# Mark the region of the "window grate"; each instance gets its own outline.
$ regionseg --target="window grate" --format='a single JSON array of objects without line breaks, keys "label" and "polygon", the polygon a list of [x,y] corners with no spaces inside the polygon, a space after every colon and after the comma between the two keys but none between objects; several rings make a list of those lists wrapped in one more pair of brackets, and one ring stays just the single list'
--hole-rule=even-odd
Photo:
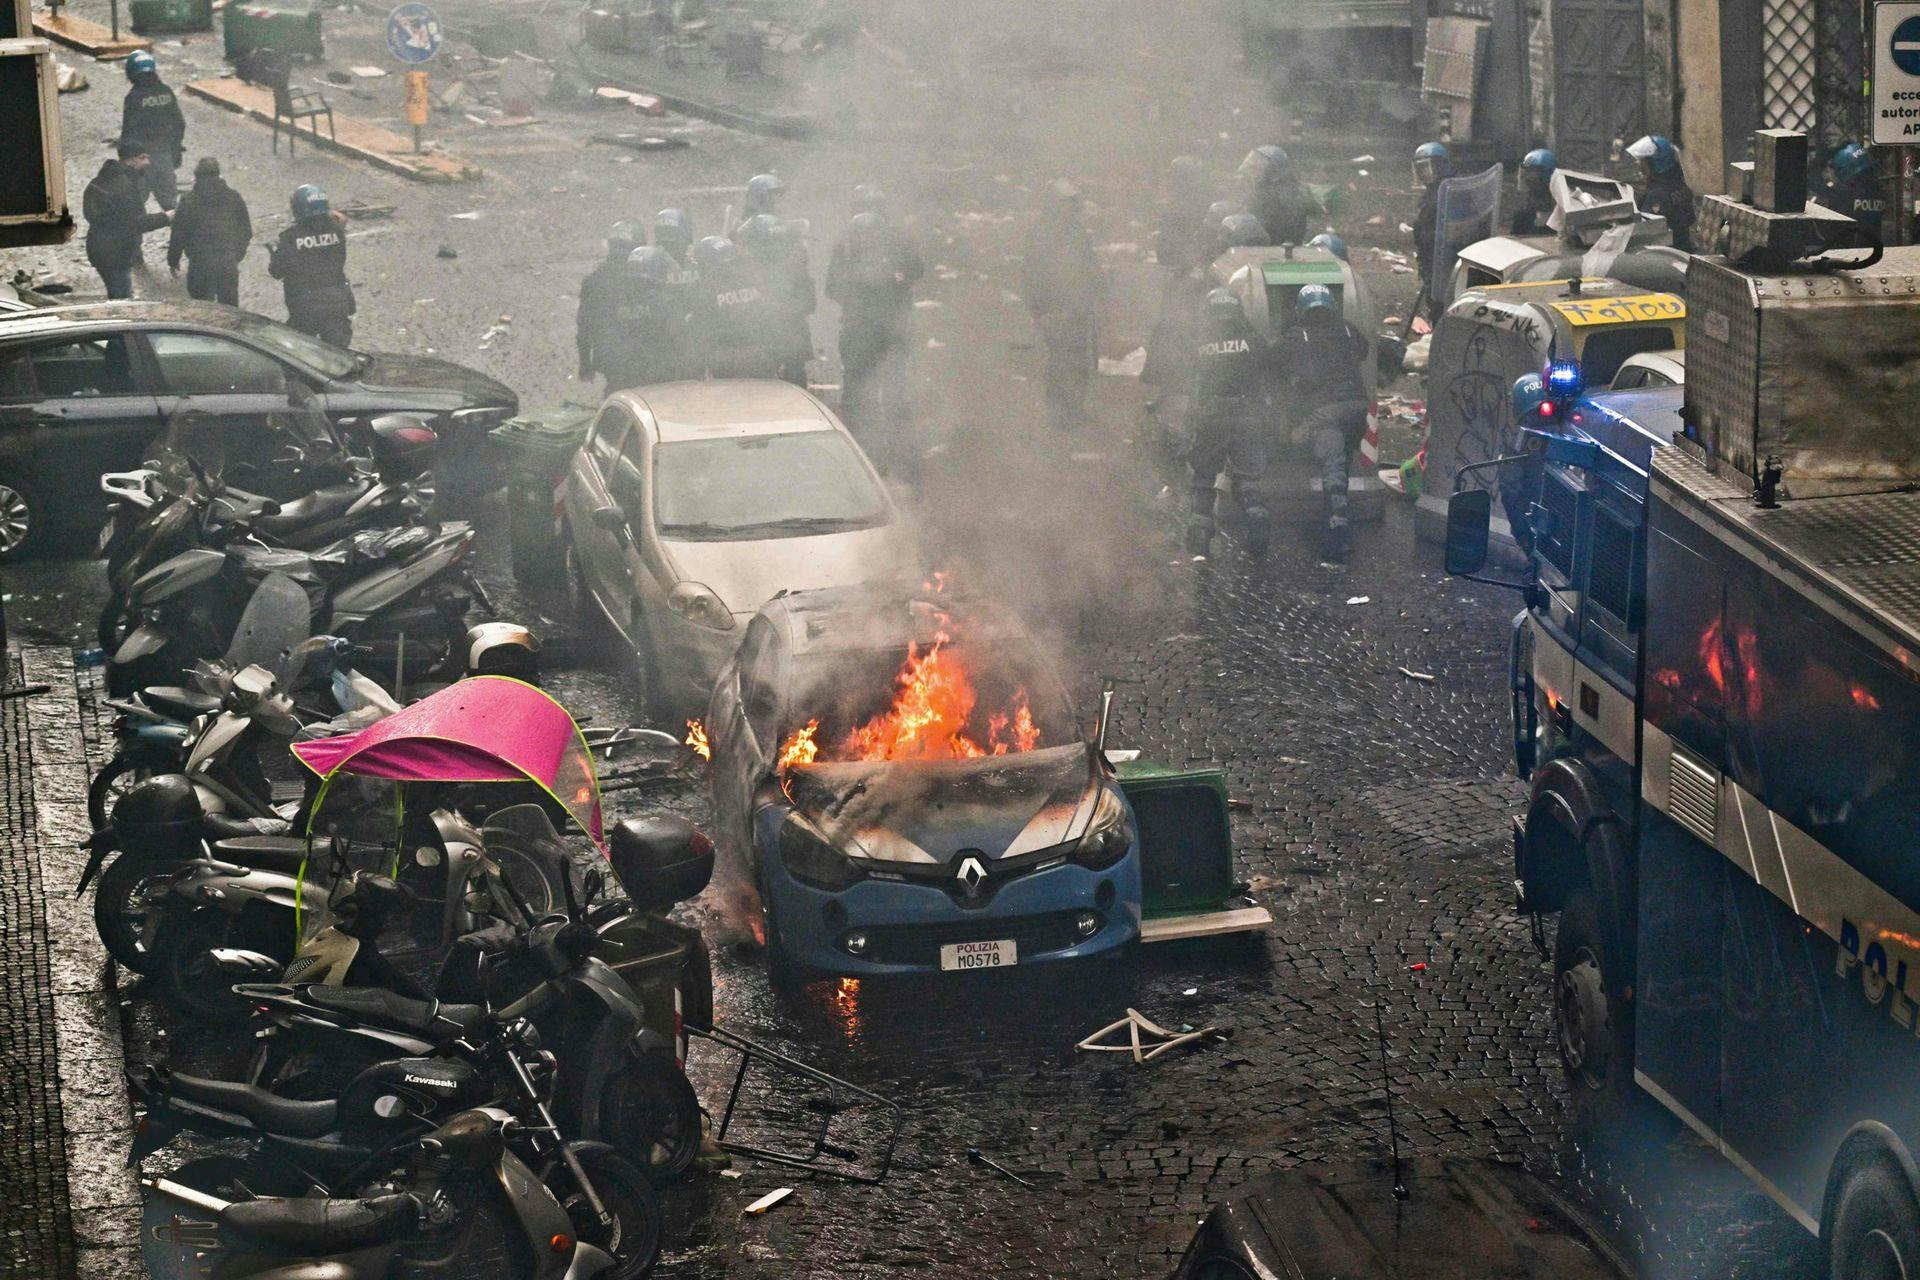
[{"label": "window grate", "polygon": [[1817,120],[1816,0],[1763,0],[1762,87],[1762,114],[1765,127],[1812,131]]}]

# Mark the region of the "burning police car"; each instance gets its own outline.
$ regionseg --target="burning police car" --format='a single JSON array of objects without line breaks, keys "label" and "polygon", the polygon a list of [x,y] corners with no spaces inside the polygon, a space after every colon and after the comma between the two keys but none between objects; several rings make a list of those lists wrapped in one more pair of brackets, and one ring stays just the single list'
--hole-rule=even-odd
[{"label": "burning police car", "polygon": [[1104,757],[1083,731],[1061,683],[1022,626],[1001,610],[944,595],[867,587],[809,591],[776,597],[751,621],[736,655],[719,676],[708,716],[717,839],[733,874],[750,879],[759,894],[768,953],[775,968],[864,975],[995,968],[1108,953],[1137,939],[1141,925],[1141,867],[1134,813]]}]

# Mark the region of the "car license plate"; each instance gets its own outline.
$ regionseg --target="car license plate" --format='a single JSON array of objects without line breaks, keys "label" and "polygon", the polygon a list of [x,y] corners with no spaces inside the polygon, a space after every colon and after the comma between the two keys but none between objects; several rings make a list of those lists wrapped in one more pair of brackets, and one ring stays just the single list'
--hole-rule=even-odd
[{"label": "car license plate", "polygon": [[940,952],[940,966],[943,971],[984,969],[1017,965],[1017,946],[1014,940],[999,940],[967,942],[943,945]]}]

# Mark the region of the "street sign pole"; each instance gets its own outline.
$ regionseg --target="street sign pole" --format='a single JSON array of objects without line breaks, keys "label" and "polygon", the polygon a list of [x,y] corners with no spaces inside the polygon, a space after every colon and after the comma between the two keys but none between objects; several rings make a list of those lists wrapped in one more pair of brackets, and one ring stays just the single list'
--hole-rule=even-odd
[{"label": "street sign pole", "polygon": [[387,27],[387,41],[392,57],[407,68],[403,79],[405,113],[412,130],[415,155],[423,150],[422,131],[429,118],[428,72],[424,68],[437,54],[441,39],[441,29],[436,13],[425,4],[410,0],[395,8],[390,15]]},{"label": "street sign pole", "polygon": [[411,70],[405,73],[404,82],[406,116],[412,128],[415,155],[422,151],[422,129],[427,122],[429,109],[428,74],[425,70]]}]

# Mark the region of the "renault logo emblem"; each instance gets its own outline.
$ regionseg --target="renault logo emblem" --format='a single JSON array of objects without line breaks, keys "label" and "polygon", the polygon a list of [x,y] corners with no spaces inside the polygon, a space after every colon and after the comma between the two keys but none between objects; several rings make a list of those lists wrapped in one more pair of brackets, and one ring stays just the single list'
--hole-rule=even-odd
[{"label": "renault logo emblem", "polygon": [[970,895],[978,894],[987,879],[987,871],[981,859],[975,856],[967,856],[960,860],[955,874],[966,892]]}]

